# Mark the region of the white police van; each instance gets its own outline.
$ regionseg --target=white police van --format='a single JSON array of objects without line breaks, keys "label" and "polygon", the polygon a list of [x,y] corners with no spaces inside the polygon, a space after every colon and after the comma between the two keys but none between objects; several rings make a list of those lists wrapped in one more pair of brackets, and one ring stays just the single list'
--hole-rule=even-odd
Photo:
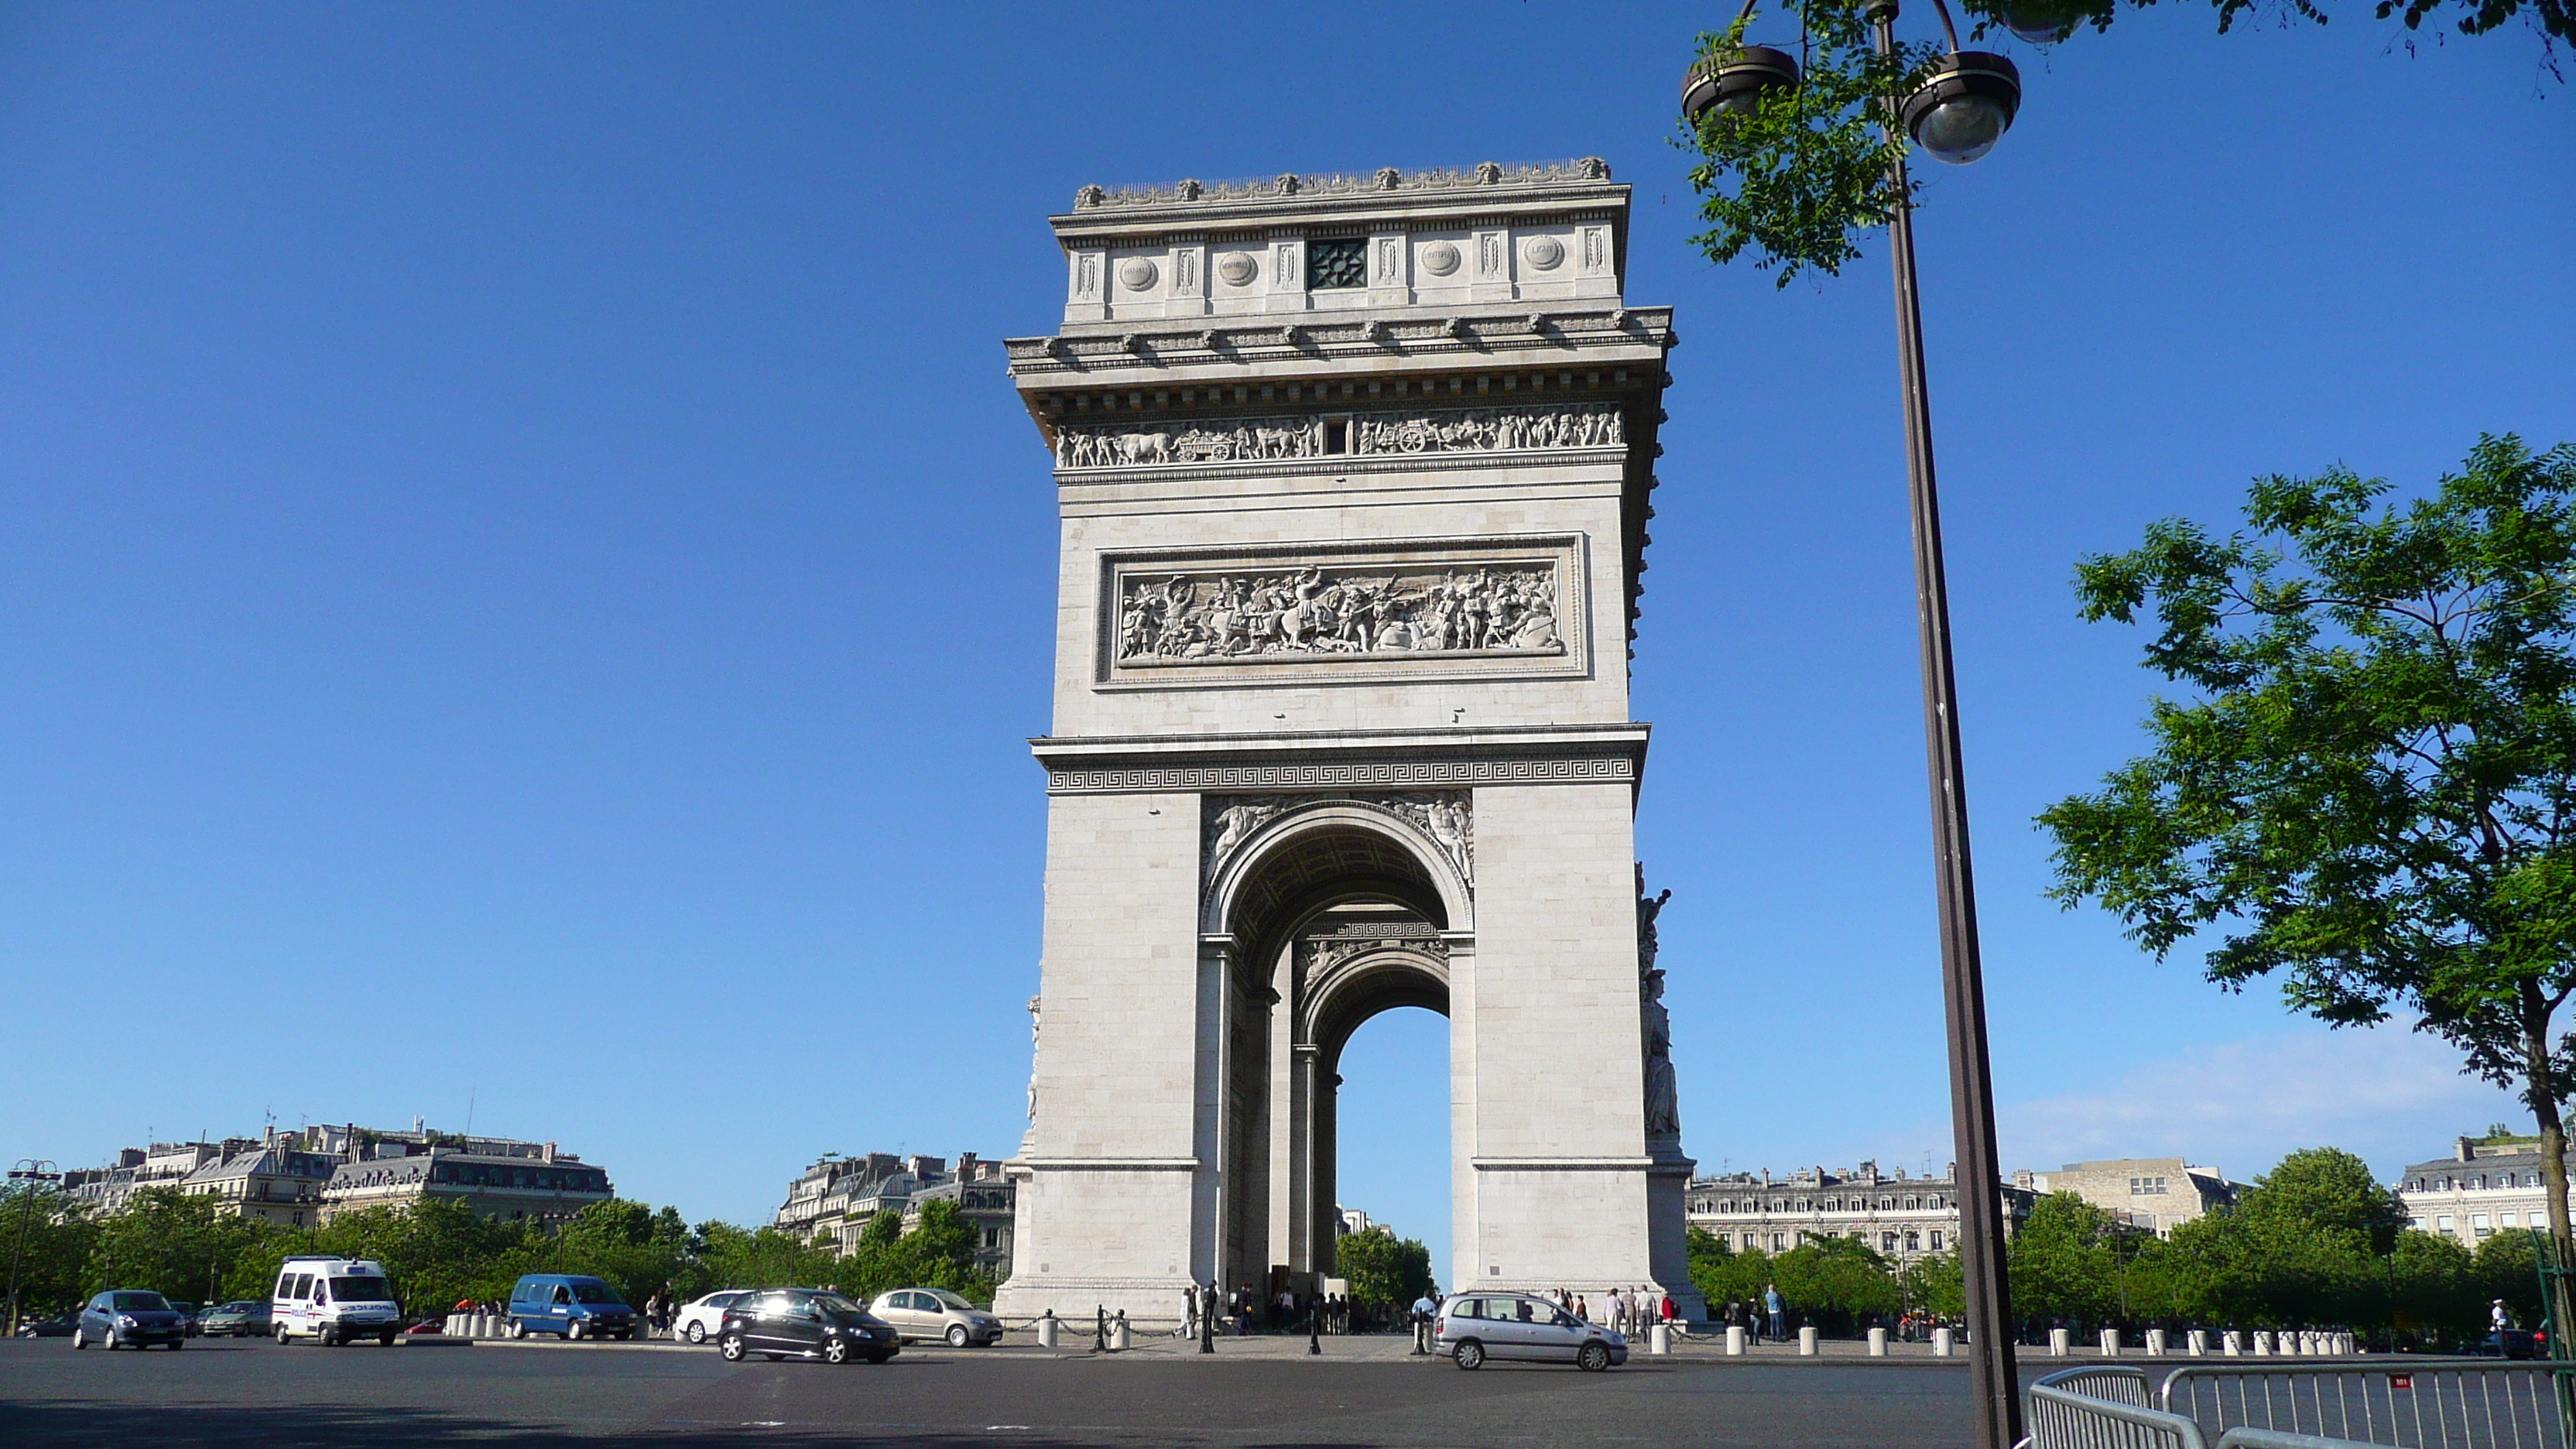
[{"label": "white police van", "polygon": [[282,1266],[271,1300],[272,1330],[279,1345],[298,1337],[312,1338],[326,1346],[337,1346],[362,1337],[390,1347],[401,1329],[401,1311],[390,1290],[383,1267],[377,1261],[328,1257],[289,1257]]}]

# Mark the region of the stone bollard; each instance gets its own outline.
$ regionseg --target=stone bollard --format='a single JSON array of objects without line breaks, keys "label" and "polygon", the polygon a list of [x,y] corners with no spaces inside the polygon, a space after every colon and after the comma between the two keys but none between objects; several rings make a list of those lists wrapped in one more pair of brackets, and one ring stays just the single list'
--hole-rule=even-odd
[{"label": "stone bollard", "polygon": [[1819,1351],[1819,1330],[1813,1326],[1804,1326],[1798,1330],[1799,1356],[1817,1356]]},{"label": "stone bollard", "polygon": [[1932,1354],[1938,1358],[1947,1358],[1953,1355],[1954,1336],[1952,1328],[1946,1327],[1935,1328],[1932,1343]]},{"label": "stone bollard", "polygon": [[2234,1357],[2243,1355],[2244,1349],[2241,1332],[2234,1330],[2223,1331],[2222,1340],[2222,1356]]},{"label": "stone bollard", "polygon": [[2272,1356],[2275,1343],[2272,1331],[2256,1331],[2253,1336],[2253,1356]]},{"label": "stone bollard", "polygon": [[2105,1328],[2100,1331],[2099,1337],[2101,1352],[2105,1357],[2118,1358],[2121,1354],[2122,1340],[2120,1331],[2115,1328]]},{"label": "stone bollard", "polygon": [[1059,1322],[1051,1309],[1047,1309],[1037,1324],[1039,1347],[1051,1349],[1058,1347]]},{"label": "stone bollard", "polygon": [[2051,1357],[2067,1357],[2071,1350],[2071,1331],[2063,1328],[2051,1328],[2049,1332],[2049,1349]]},{"label": "stone bollard", "polygon": [[2201,1357],[2206,1355],[2208,1344],[2207,1330],[2191,1329],[2186,1333],[2186,1352],[2188,1356]]},{"label": "stone bollard", "polygon": [[2146,1354],[2151,1357],[2167,1356],[2167,1340],[2166,1331],[2161,1328],[2151,1328],[2145,1331],[2144,1342]]},{"label": "stone bollard", "polygon": [[1122,1308],[1112,1321],[1111,1336],[1111,1348],[1116,1351],[1125,1351],[1131,1348],[1132,1343],[1130,1326]]},{"label": "stone bollard", "polygon": [[1665,1356],[1671,1354],[1671,1323],[1659,1319],[1651,1327],[1649,1338],[1649,1354],[1656,1356]]},{"label": "stone bollard", "polygon": [[1726,1328],[1724,1353],[1728,1356],[1742,1356],[1746,1351],[1746,1330],[1740,1325],[1730,1325]]},{"label": "stone bollard", "polygon": [[1888,1339],[1887,1330],[1882,1327],[1871,1327],[1867,1334],[1867,1355],[1873,1357],[1886,1357],[1888,1352]]}]

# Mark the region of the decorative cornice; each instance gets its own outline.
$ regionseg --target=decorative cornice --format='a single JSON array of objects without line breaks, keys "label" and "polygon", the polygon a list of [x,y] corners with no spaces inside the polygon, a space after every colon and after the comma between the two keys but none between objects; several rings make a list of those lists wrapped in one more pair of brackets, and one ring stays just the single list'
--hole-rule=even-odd
[{"label": "decorative cornice", "polygon": [[1315,314],[1293,314],[1294,320],[1261,322],[1215,317],[1109,324],[1122,330],[1004,339],[1012,376],[1026,378],[1119,370],[1358,360],[1488,358],[1526,367],[1540,353],[1559,357],[1614,348],[1652,348],[1663,351],[1678,345],[1669,307],[1550,312],[1540,304],[1513,312],[1431,318],[1315,320]]},{"label": "decorative cornice", "polygon": [[1032,739],[1032,751],[1049,773],[1049,794],[1185,793],[1623,783],[1634,787],[1641,778],[1649,729],[1644,723],[1585,727],[1544,726],[1485,730],[1351,732],[1329,735],[1304,735]]},{"label": "decorative cornice", "polygon": [[1085,213],[1217,206],[1245,202],[1305,203],[1326,196],[1404,196],[1409,194],[1603,183],[1613,180],[1610,166],[1598,156],[1568,161],[1506,165],[1488,161],[1466,170],[1436,168],[1408,171],[1389,166],[1365,175],[1288,173],[1271,178],[1206,182],[1185,180],[1171,186],[1110,189],[1096,185],[1083,186],[1075,195],[1075,210]]}]

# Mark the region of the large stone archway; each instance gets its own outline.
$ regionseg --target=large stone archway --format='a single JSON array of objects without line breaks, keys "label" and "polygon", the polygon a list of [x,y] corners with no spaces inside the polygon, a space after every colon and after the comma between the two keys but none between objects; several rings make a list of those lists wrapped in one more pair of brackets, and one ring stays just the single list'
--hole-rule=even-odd
[{"label": "large stone archway", "polygon": [[1053,732],[1032,744],[1049,777],[1046,915],[1029,1133],[1010,1169],[1021,1185],[1005,1312],[1172,1318],[1190,1283],[1308,1282],[1332,1254],[1340,1052],[1363,1021],[1401,1005],[1444,1011],[1449,1022],[1453,1259],[1436,1267],[1448,1286],[1668,1290],[1696,1317],[1683,1248],[1684,1155],[1632,829],[1649,730],[1630,718],[1626,662],[1643,563],[1670,314],[1621,298],[1628,190],[1585,162],[1083,195],[1055,224],[1067,271],[1061,330],[1009,343],[1013,379],[1054,456],[1062,541]]}]

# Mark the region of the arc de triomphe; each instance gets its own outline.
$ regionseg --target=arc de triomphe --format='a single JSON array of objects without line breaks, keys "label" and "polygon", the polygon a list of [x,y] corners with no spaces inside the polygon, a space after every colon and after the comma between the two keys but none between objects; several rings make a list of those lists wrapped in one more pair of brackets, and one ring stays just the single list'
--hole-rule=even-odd
[{"label": "arc de triomphe", "polygon": [[1629,718],[1628,667],[1671,314],[1622,299],[1629,189],[1592,158],[1561,165],[1083,192],[1053,223],[1067,272],[1060,332],[1008,342],[1011,376],[1054,456],[1062,532],[1053,734],[1033,742],[1051,795],[1041,997],[1006,1313],[1172,1315],[1191,1281],[1273,1288],[1274,1274],[1331,1271],[1339,1053],[1358,1025],[1393,1006],[1428,1006],[1449,1019],[1455,1289],[1656,1287],[1704,1318],[1685,1271],[1682,1154],[1651,919],[1633,863],[1633,813],[1649,731]]}]

